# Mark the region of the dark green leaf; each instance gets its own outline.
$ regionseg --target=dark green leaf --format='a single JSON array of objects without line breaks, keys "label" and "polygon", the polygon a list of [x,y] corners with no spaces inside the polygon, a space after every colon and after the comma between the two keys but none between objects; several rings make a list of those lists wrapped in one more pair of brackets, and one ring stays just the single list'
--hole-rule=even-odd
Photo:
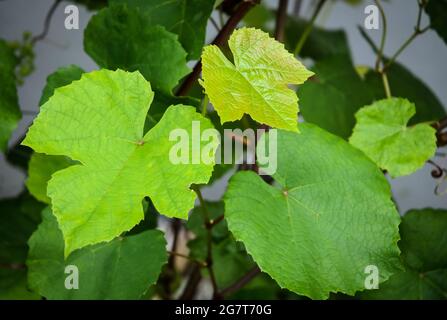
[{"label": "dark green leaf", "polygon": [[368,104],[374,99],[369,89],[364,83],[352,65],[348,56],[336,56],[317,63],[313,70],[316,76],[299,87],[298,92],[301,113],[306,121],[313,123],[330,132],[346,139],[350,136],[355,123],[355,113],[362,107]]},{"label": "dark green leaf", "polygon": [[137,7],[149,17],[151,22],[148,26],[160,25],[164,26],[167,30],[178,35],[180,42],[188,53],[188,59],[196,59],[200,56],[205,39],[207,22],[212,12],[215,1],[209,0],[109,0],[110,4],[121,4],[126,3],[131,7]]},{"label": "dark green leaf", "polygon": [[429,0],[427,5],[425,9],[426,13],[430,16],[430,22],[431,28],[433,28],[443,40],[447,43],[447,0]]},{"label": "dark green leaf", "polygon": [[[43,222],[29,240],[30,251],[27,263],[29,270],[29,284],[32,289],[48,299],[139,299],[157,279],[167,259],[165,248],[166,242],[161,232],[157,230],[146,231],[139,234],[123,238],[119,237],[109,242],[87,247],[76,251],[64,261],[64,241],[56,219],[48,208],[43,211]],[[79,288],[75,290],[67,290],[65,286],[66,274],[64,268],[69,265],[77,266],[79,273]]]},{"label": "dark green leaf", "polygon": [[365,299],[409,299],[413,300],[424,299],[447,299],[447,210],[426,209],[409,211],[403,218],[400,227],[401,240],[398,244],[402,251],[402,257],[405,263],[406,270],[393,275],[389,280],[382,284],[378,290],[372,290],[363,292],[361,297]]},{"label": "dark green leaf", "polygon": [[33,210],[43,208],[40,204],[30,198],[26,195],[19,196],[21,197],[10,199],[5,199],[0,201],[0,264],[2,265],[19,264],[24,263],[27,255],[28,249],[27,241],[34,230],[36,229],[40,219]]},{"label": "dark green leaf", "polygon": [[[349,46],[346,34],[343,30],[327,30],[314,26],[300,53],[300,57],[308,57],[318,61],[329,58],[336,55],[341,55],[346,56],[349,60],[351,59]],[[308,21],[289,17],[285,30],[285,43],[286,47],[289,51],[293,52],[297,43],[308,23]]]},{"label": "dark green leaf", "polygon": [[91,19],[85,31],[84,44],[85,50],[100,67],[113,70],[120,69],[131,71],[138,70],[151,84],[154,89],[161,90],[169,94],[180,79],[188,73],[189,69],[186,65],[186,52],[178,41],[178,37],[161,26],[151,26],[152,19],[142,14],[139,10],[121,5],[103,9]]},{"label": "dark green leaf", "polygon": [[66,67],[61,67],[47,77],[47,82],[42,94],[39,105],[43,105],[53,94],[55,89],[68,85],[74,81],[80,79],[82,75],[85,71],[81,68],[75,65],[70,65]]}]

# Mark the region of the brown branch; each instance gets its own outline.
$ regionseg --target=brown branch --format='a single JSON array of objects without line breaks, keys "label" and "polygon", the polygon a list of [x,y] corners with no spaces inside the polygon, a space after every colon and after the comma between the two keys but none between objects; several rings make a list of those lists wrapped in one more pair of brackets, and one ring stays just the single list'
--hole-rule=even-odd
[{"label": "brown branch", "polygon": [[48,34],[52,18],[57,8],[62,1],[63,0],[55,0],[48,12],[44,22],[44,28],[42,32],[38,35],[32,38],[31,43],[34,44],[39,41],[44,39],[47,35]]},{"label": "brown branch", "polygon": [[279,3],[276,18],[275,35],[275,39],[280,42],[284,42],[284,32],[285,24],[287,16],[288,0],[279,0]]},{"label": "brown branch", "polygon": [[190,300],[194,298],[198,284],[200,283],[201,277],[201,270],[200,266],[194,265],[193,269],[186,285],[184,290],[182,294],[179,298],[179,300]]},{"label": "brown branch", "polygon": [[213,228],[214,226],[218,224],[222,221],[223,221],[224,217],[224,214],[221,215],[215,219],[209,221],[209,228]]},{"label": "brown branch", "polygon": [[432,127],[436,129],[437,143],[438,147],[441,147],[447,145],[447,132],[444,132],[444,131],[447,127],[447,116],[432,124]]},{"label": "brown branch", "polygon": [[259,274],[261,273],[261,271],[258,266],[257,266],[252,269],[246,274],[233,284],[226,288],[221,291],[220,294],[222,296],[229,295],[237,291],[247,284],[248,283],[255,277]]},{"label": "brown branch", "polygon": [[6,269],[17,270],[26,269],[26,265],[24,264],[15,263],[9,264],[2,264],[4,263],[0,264],[0,269]]},{"label": "brown branch", "polygon": [[[228,39],[230,35],[250,9],[259,3],[259,0],[245,0],[240,4],[235,12],[228,20],[216,37],[212,43],[213,44],[218,46],[222,46]],[[193,85],[198,79],[201,73],[202,67],[201,61],[198,61],[193,70],[180,86],[176,93],[177,96],[184,96],[189,92]]]},{"label": "brown branch", "polygon": [[217,282],[213,268],[212,247],[213,249],[212,236],[212,228],[211,224],[210,215],[208,211],[203,197],[201,192],[199,188],[195,188],[195,191],[198,197],[202,211],[204,216],[204,220],[207,232],[207,249],[206,266],[210,275],[210,277],[213,289],[213,298],[217,298],[218,289]]},{"label": "brown branch", "polygon": [[441,133],[446,127],[447,129],[447,116],[443,118],[436,122],[432,125],[437,131],[437,133]]},{"label": "brown branch", "polygon": [[175,256],[183,258],[189,261],[197,264],[202,267],[206,267],[206,262],[195,259],[187,255],[181,253],[170,251],[169,250],[166,252],[172,256]]}]

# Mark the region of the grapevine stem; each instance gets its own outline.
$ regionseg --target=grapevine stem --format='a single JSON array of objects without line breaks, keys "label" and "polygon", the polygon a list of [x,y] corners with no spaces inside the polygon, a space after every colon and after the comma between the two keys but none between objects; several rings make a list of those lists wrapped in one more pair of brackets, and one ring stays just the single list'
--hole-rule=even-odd
[{"label": "grapevine stem", "polygon": [[31,43],[34,44],[39,41],[44,39],[47,36],[53,15],[59,5],[62,1],[63,0],[55,0],[48,12],[44,22],[44,28],[42,32],[38,35],[32,38]]},{"label": "grapevine stem", "polygon": [[424,33],[428,30],[430,26],[421,29],[421,22],[422,12],[426,5],[426,1],[422,1],[418,1],[419,8],[417,21],[414,32],[412,34],[402,45],[396,52],[389,60],[386,64],[384,68],[384,70],[385,70],[395,62],[398,57],[414,40],[416,38],[420,35]]},{"label": "grapevine stem", "polygon": [[299,55],[303,47],[313,28],[315,22],[323,6],[326,2],[326,0],[320,0],[317,5],[311,19],[303,32],[295,48],[294,53],[295,56]]},{"label": "grapevine stem", "polygon": [[379,9],[383,23],[381,41],[379,49],[377,53],[376,66],[376,70],[380,72],[380,65],[382,61],[385,43],[386,42],[387,30],[387,22],[385,13],[380,0],[374,0],[376,4]]}]

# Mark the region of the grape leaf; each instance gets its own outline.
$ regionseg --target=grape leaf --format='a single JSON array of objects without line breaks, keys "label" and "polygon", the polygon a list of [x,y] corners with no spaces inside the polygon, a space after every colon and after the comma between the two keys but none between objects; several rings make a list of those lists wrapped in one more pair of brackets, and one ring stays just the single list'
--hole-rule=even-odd
[{"label": "grape leaf", "polygon": [[[30,250],[27,265],[29,269],[28,278],[31,289],[37,292],[48,299],[138,299],[144,294],[151,284],[155,283],[161,271],[162,266],[167,262],[166,248],[166,242],[161,231],[155,230],[146,231],[134,236],[116,238],[110,242],[87,247],[77,251],[64,261],[64,243],[62,234],[58,226],[57,221],[49,208],[43,210],[43,222],[29,240]],[[65,285],[66,276],[65,268],[70,265],[77,266],[79,273],[79,288],[75,290],[66,290]]]},{"label": "grape leaf", "polygon": [[447,11],[447,0],[430,0],[425,8],[426,13],[430,16],[430,27],[435,30],[442,39],[447,43],[447,21],[446,17]]},{"label": "grape leaf", "polygon": [[[436,121],[444,117],[446,113],[442,104],[430,88],[401,64],[394,62],[387,70],[387,75],[392,95],[395,97],[403,97],[413,102],[416,107],[416,115],[410,120],[409,125],[413,125],[421,122]],[[365,76],[365,83],[371,90],[374,96],[374,100],[378,100],[386,98],[381,75],[371,69]],[[364,105],[372,103],[372,100]]]},{"label": "grape leaf", "polygon": [[372,290],[364,291],[360,296],[365,299],[404,299],[408,300],[429,299],[447,299],[447,210],[426,209],[412,210],[405,214],[400,225],[401,240],[398,244],[402,251],[402,256],[405,263],[406,270],[395,274],[387,281],[380,286],[378,290]]},{"label": "grape leaf", "polygon": [[[263,271],[269,274],[281,287],[315,299],[326,299],[330,292],[341,292],[349,294],[364,289],[365,267],[375,264],[380,270],[380,280],[384,281],[400,268],[399,251],[397,247],[399,216],[391,199],[390,188],[383,174],[367,157],[341,139],[311,124],[302,124],[302,134],[278,130],[277,143],[277,171],[273,176],[278,186],[270,186],[253,172],[240,172],[232,177],[225,195],[225,216],[230,230],[237,240],[243,241],[249,253]],[[257,147],[264,145],[264,135]],[[270,132],[266,138],[272,143]]]},{"label": "grape leaf", "polygon": [[7,147],[7,144],[11,134],[15,129],[21,117],[21,113],[19,108],[15,74],[15,69],[17,61],[12,50],[8,46],[6,42],[0,39],[0,150],[5,151]]},{"label": "grape leaf", "polygon": [[139,70],[155,89],[170,93],[179,80],[188,73],[189,69],[186,65],[186,52],[178,41],[176,35],[159,26],[149,27],[152,20],[136,9],[119,6],[113,6],[102,10],[92,17],[85,31],[84,42],[85,50],[100,67],[111,69],[121,69],[129,71]]},{"label": "grape leaf", "polygon": [[209,97],[210,101],[220,116],[222,123],[239,119],[246,113],[258,122],[292,131],[298,131],[297,126],[298,99],[294,91],[288,88],[286,84],[301,84],[312,75],[293,55],[287,52],[282,44],[269,37],[268,33],[252,28],[241,28],[232,34],[229,41],[229,45],[233,54],[234,65],[227,59],[216,45],[206,46],[202,55],[203,73],[203,79],[201,83]]},{"label": "grape leaf", "polygon": [[419,124],[412,127],[407,127],[407,123],[411,117],[415,114],[416,106],[405,99],[399,98],[391,98],[378,101],[359,110],[356,114],[357,123],[349,140],[350,143],[361,150],[375,162],[381,168],[387,170],[392,177],[396,177],[410,174],[416,171],[423,166],[428,159],[433,156],[436,150],[436,130],[428,124]]},{"label": "grape leaf", "polygon": [[138,72],[100,70],[84,74],[80,80],[56,90],[54,95],[41,107],[41,111],[29,130],[23,143],[31,147],[37,152],[53,155],[64,155],[82,163],[57,172],[48,183],[48,195],[51,199],[53,212],[57,218],[65,240],[65,255],[86,245],[110,240],[137,224],[143,217],[141,202],[145,196],[149,196],[160,213],[170,217],[187,218],[189,209],[193,207],[195,196],[189,186],[193,183],[206,183],[212,174],[213,164],[172,164],[169,158],[170,149],[179,142],[169,140],[170,132],[175,129],[185,129],[191,139],[192,121],[198,121],[202,130],[212,128],[211,122],[195,112],[195,108],[181,105],[169,107],[158,124],[143,137],[144,123],[153,95],[150,85]]},{"label": "grape leaf", "polygon": [[65,156],[51,156],[38,153],[34,153],[30,159],[28,173],[28,178],[25,183],[30,193],[38,200],[44,203],[50,204],[51,200],[47,195],[47,184],[53,174],[58,171],[68,167],[76,163]]},{"label": "grape leaf", "polygon": [[330,132],[346,139],[350,136],[355,123],[355,114],[357,110],[373,101],[373,97],[369,88],[365,85],[353,66],[348,56],[335,56],[331,58],[323,60],[315,65],[313,69],[316,74],[315,81],[308,81],[299,88],[301,100],[301,112],[305,121],[313,123]]},{"label": "grape leaf", "polygon": [[74,65],[70,65],[66,67],[61,67],[47,77],[47,82],[42,94],[39,104],[40,106],[47,102],[50,97],[54,94],[54,92],[57,88],[65,86],[76,80],[79,80],[85,71],[78,66]]},{"label": "grape leaf", "polygon": [[148,16],[152,25],[162,25],[168,30],[178,35],[180,43],[187,50],[189,59],[196,59],[200,56],[205,39],[207,22],[213,9],[214,1],[208,0],[109,0],[109,4],[121,4],[126,3],[130,7],[138,8]]}]

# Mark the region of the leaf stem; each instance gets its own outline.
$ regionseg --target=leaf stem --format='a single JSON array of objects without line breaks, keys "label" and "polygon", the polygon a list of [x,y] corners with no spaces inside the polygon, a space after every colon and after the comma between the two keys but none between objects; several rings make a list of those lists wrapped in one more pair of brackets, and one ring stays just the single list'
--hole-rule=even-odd
[{"label": "leaf stem", "polygon": [[381,40],[379,49],[377,53],[376,66],[375,64],[376,70],[376,71],[380,71],[380,65],[382,61],[383,57],[385,42],[386,42],[387,30],[387,22],[385,13],[382,5],[380,0],[374,0],[374,1],[379,9],[380,13],[383,23]]},{"label": "leaf stem", "polygon": [[295,48],[294,53],[295,56],[299,55],[303,47],[313,28],[315,22],[323,6],[326,2],[326,0],[320,0],[317,5],[311,19],[303,32]]},{"label": "leaf stem", "polygon": [[382,71],[379,73],[381,73],[382,81],[384,86],[385,92],[387,98],[391,98],[392,97],[390,88],[388,78],[386,72]]}]

